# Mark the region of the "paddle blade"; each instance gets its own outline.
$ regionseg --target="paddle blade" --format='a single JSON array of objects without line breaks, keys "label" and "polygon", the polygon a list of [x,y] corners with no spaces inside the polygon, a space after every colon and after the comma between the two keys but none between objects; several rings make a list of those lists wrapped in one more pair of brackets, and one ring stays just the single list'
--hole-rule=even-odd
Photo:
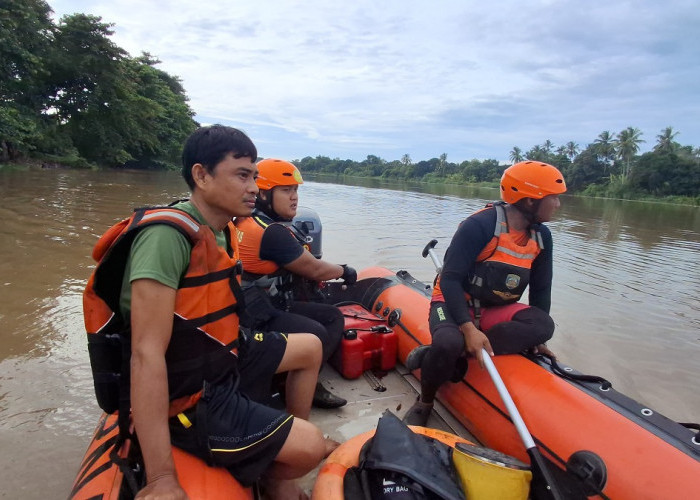
[{"label": "paddle blade", "polygon": [[533,498],[540,500],[562,500],[572,498],[568,496],[566,498],[557,486],[557,481],[549,467],[547,461],[537,448],[529,448],[527,452],[531,460],[531,468],[533,476],[532,484],[533,492]]}]

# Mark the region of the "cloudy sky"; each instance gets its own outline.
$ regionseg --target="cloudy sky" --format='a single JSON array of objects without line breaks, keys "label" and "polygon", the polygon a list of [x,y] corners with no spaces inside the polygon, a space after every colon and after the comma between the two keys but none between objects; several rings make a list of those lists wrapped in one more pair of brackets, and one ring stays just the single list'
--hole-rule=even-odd
[{"label": "cloudy sky", "polygon": [[514,145],[526,150],[549,139],[557,146],[573,141],[584,147],[605,130],[615,133],[629,126],[640,128],[646,141],[641,150],[650,150],[663,127],[672,126],[679,133],[679,143],[700,146],[700,11],[696,0],[639,1],[599,0],[379,0],[327,1],[235,0],[203,1],[181,0],[48,0],[57,17],[76,12],[94,14],[115,25],[114,42],[135,57],[145,50],[162,60],[160,68],[181,78],[199,122],[229,124],[243,129],[253,138],[262,156],[292,159],[320,155],[361,160],[371,153],[389,161],[409,154],[415,162],[447,154],[449,161],[493,158],[506,162]]}]

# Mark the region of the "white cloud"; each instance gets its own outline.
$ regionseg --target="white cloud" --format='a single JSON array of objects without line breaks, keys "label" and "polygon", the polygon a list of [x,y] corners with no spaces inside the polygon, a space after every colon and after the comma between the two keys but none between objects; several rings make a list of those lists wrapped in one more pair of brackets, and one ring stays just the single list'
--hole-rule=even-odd
[{"label": "white cloud", "polygon": [[393,1],[380,2],[274,1],[193,2],[189,1],[116,0],[104,1],[55,0],[50,3],[58,15],[74,12],[92,13],[115,25],[114,41],[135,56],[146,50],[163,61],[161,68],[181,78],[200,122],[223,122],[248,130],[264,155],[291,158],[318,154],[359,160],[372,153],[391,161],[408,152],[415,160],[428,159],[446,152],[452,161],[476,158],[506,159],[514,144],[526,149],[549,138],[557,145],[572,140],[585,146],[601,132],[635,125],[643,131],[649,148],[659,130],[669,125],[680,131],[679,140],[699,145],[700,127],[697,120],[700,34],[696,28],[700,17],[695,4],[687,1],[653,2],[617,2],[557,0],[535,2]]}]

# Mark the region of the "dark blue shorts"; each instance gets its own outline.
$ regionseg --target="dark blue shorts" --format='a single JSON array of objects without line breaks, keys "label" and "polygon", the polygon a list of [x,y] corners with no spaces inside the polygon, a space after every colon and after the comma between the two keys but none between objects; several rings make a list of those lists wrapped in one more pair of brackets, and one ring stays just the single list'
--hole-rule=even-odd
[{"label": "dark blue shorts", "polygon": [[211,465],[225,467],[244,486],[248,487],[255,483],[276,458],[287,439],[293,423],[293,416],[282,410],[274,409],[255,402],[239,391],[234,377],[225,382],[214,385],[206,384],[201,398],[196,406],[170,419],[171,440],[174,445],[204,460]]},{"label": "dark blue shorts", "polygon": [[270,402],[272,381],[285,353],[287,345],[287,335],[277,332],[266,332],[258,330],[250,330],[246,335],[239,348],[239,365],[240,383],[239,390],[255,401],[265,403]]}]

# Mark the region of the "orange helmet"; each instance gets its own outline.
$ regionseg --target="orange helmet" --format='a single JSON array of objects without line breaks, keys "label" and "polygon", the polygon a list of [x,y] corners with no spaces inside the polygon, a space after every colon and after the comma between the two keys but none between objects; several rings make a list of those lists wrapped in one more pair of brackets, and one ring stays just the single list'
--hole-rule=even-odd
[{"label": "orange helmet", "polygon": [[277,159],[265,159],[260,161],[257,165],[259,172],[256,182],[259,189],[264,190],[269,190],[276,186],[298,185],[303,183],[302,177],[296,166],[289,162]]},{"label": "orange helmet", "polygon": [[505,170],[502,176],[500,184],[501,192],[501,198],[507,203],[512,204],[524,198],[541,199],[548,195],[565,193],[566,189],[564,178],[560,171],[554,166],[538,161],[524,161],[515,164]]}]

